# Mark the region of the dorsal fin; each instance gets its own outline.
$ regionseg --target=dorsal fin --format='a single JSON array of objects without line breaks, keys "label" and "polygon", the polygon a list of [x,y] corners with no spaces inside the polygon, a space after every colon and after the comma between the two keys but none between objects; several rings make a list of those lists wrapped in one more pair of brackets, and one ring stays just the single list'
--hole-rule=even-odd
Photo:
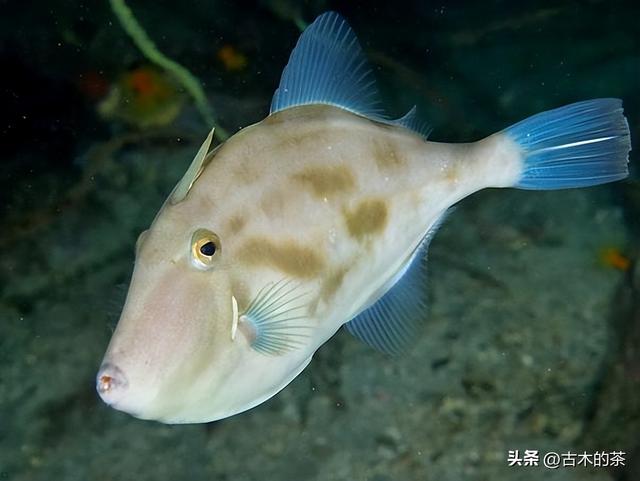
[{"label": "dorsal fin", "polygon": [[432,129],[429,124],[418,117],[417,112],[417,107],[414,105],[405,115],[395,120],[389,121],[384,121],[387,123],[404,127],[415,132],[421,136],[426,140],[431,132]]},{"label": "dorsal fin", "polygon": [[169,198],[169,203],[173,205],[179,203],[184,199],[202,171],[205,165],[205,161],[214,135],[215,126],[209,133],[187,170],[172,192]]},{"label": "dorsal fin", "polygon": [[344,326],[350,333],[370,346],[384,353],[391,355],[396,355],[404,351],[411,341],[416,339],[416,335],[426,315],[427,296],[426,283],[427,279],[426,256],[430,241],[445,217],[446,212],[432,226],[407,261],[382,289],[383,295]]},{"label": "dorsal fin", "polygon": [[270,112],[274,113],[294,106],[314,104],[327,104],[336,106],[373,119],[380,119],[383,112],[373,74],[365,56],[353,31],[344,19],[335,12],[328,12],[321,15],[303,32],[291,54],[289,61],[283,72],[279,86],[273,97]]},{"label": "dorsal fin", "polygon": [[394,120],[388,119],[384,113],[373,73],[353,31],[344,19],[337,12],[328,12],[321,15],[303,32],[291,54],[288,64],[283,71],[280,83],[272,99],[270,114],[300,105],[324,104],[336,106],[373,120],[410,129],[426,139],[431,130],[428,125],[417,118],[415,106],[401,118]]}]

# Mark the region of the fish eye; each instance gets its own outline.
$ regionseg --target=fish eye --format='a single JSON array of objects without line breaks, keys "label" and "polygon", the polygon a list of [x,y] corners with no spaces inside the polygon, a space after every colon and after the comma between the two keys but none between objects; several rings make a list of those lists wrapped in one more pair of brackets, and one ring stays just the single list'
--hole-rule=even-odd
[{"label": "fish eye", "polygon": [[213,264],[214,260],[219,254],[221,247],[219,237],[214,233],[206,229],[198,229],[193,233],[191,244],[191,252],[192,260],[195,266],[200,269],[209,269]]},{"label": "fish eye", "polygon": [[204,244],[200,246],[200,253],[205,256],[213,256],[216,250],[216,246],[215,245],[212,241],[209,241]]}]

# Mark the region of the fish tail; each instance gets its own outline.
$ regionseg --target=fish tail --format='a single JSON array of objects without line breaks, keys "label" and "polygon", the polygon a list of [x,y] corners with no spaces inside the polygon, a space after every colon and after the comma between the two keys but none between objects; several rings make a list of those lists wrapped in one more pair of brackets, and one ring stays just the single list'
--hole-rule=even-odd
[{"label": "fish tail", "polygon": [[623,114],[622,100],[613,98],[605,98],[579,102],[534,115],[502,131],[521,148],[523,162],[521,176],[514,186],[521,189],[546,190],[583,187],[606,183],[622,179],[628,176],[628,154],[631,149],[629,126]]}]

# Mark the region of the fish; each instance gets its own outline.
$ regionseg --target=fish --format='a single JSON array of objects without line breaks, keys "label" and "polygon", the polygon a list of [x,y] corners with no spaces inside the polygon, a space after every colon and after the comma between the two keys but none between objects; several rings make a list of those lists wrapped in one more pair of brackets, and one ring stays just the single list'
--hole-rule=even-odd
[{"label": "fish", "polygon": [[105,404],[139,418],[173,424],[211,422],[243,412],[274,396],[304,370],[318,348],[343,327],[356,338],[388,355],[400,355],[419,334],[427,315],[426,254],[430,242],[452,206],[473,193],[487,187],[544,190],[587,187],[627,178],[630,135],[621,100],[613,98],[586,100],[537,114],[476,142],[454,144],[428,141],[429,129],[413,108],[400,119],[391,119],[382,110],[372,71],[352,29],[337,12],[320,15],[301,35],[282,74],[267,117],[211,149],[213,129],[149,227],[138,239],[132,277],[123,310],[96,377],[96,389]]}]

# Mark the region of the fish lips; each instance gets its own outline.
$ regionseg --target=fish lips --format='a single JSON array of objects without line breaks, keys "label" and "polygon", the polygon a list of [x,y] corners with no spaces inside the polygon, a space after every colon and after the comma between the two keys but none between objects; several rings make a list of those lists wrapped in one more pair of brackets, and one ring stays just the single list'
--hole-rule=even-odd
[{"label": "fish lips", "polygon": [[123,371],[117,366],[109,362],[103,362],[96,376],[96,390],[103,401],[108,405],[117,409],[118,403],[127,393],[129,387],[129,383],[127,378]]}]

